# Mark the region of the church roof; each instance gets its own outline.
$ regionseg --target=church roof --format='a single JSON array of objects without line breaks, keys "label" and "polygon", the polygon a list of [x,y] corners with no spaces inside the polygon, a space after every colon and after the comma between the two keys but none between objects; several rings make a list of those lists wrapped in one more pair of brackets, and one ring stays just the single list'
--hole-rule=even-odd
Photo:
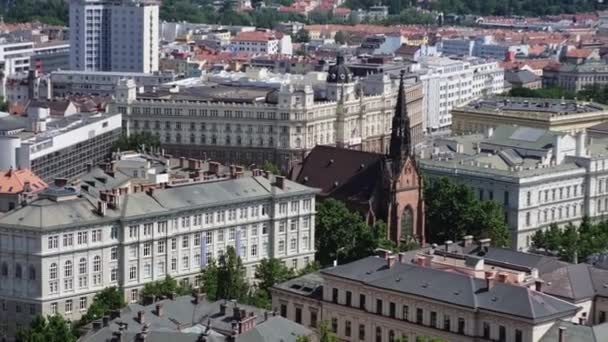
[{"label": "church roof", "polygon": [[344,64],[344,58],[342,55],[338,55],[336,60],[336,64],[331,66],[328,70],[327,83],[348,83],[352,82],[353,75],[349,68]]}]

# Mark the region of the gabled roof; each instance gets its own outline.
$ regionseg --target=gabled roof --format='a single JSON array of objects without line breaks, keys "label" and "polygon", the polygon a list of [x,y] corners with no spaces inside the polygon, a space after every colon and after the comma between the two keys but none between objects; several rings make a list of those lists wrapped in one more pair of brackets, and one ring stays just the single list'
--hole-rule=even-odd
[{"label": "gabled roof", "polygon": [[527,70],[514,70],[510,71],[505,71],[504,76],[505,76],[505,80],[512,84],[527,84],[533,82],[539,81],[540,77],[531,72]]},{"label": "gabled roof", "polygon": [[48,185],[31,171],[28,169],[10,169],[6,171],[0,171],[0,194],[18,194],[24,192],[29,183],[29,191],[36,193],[46,189]]},{"label": "gabled roof", "polygon": [[576,324],[568,321],[558,321],[543,335],[539,342],[554,342],[559,340],[559,332],[560,328],[566,328],[563,331],[565,341],[588,342],[601,342],[608,341],[608,323],[604,323],[593,327],[589,326]]},{"label": "gabled roof", "polygon": [[317,145],[304,160],[299,173],[293,177],[299,183],[308,186],[321,189],[321,195],[327,196],[337,194],[343,191],[345,196],[368,199],[376,186],[383,178],[383,165],[386,157],[381,154],[327,146]]}]

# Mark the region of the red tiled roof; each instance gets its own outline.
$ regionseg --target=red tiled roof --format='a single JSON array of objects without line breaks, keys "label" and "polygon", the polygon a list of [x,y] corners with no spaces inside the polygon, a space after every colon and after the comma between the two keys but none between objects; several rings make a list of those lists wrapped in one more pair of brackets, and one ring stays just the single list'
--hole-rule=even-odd
[{"label": "red tiled roof", "polygon": [[566,57],[571,58],[587,58],[592,54],[592,50],[588,49],[572,49],[568,51],[567,50]]},{"label": "red tiled roof", "polygon": [[271,32],[255,31],[250,31],[252,32],[239,32],[233,40],[236,41],[258,41],[256,42],[265,41],[276,40],[277,38],[276,34],[275,34]]},{"label": "red tiled roof", "polygon": [[18,169],[16,170],[10,169],[6,171],[0,171],[0,194],[17,194],[21,193],[25,190],[25,186],[29,183],[30,191],[35,192],[39,192],[47,188],[49,186],[29,169]]}]

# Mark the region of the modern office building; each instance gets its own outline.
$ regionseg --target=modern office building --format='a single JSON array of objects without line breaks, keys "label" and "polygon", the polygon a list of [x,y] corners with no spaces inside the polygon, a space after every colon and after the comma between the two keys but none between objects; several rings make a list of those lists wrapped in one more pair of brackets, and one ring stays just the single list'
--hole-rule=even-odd
[{"label": "modern office building", "polygon": [[19,168],[31,169],[36,175],[46,181],[52,180],[56,178],[70,178],[84,172],[86,163],[98,163],[110,154],[112,145],[117,140],[121,133],[121,114],[75,114],[67,117],[55,118],[51,117],[49,108],[30,107],[26,116],[16,116],[4,114],[0,118],[0,169]]},{"label": "modern office building", "polygon": [[122,79],[132,79],[137,87],[158,87],[163,84],[177,80],[177,74],[173,72],[136,73],[126,72],[81,71],[75,70],[59,70],[51,73],[50,78],[52,96],[63,98],[73,95],[111,96],[115,93],[118,82]]},{"label": "modern office building", "polygon": [[575,133],[608,120],[608,109],[603,105],[591,102],[571,100],[519,98],[511,97],[485,97],[478,100],[452,110],[452,132],[456,134],[479,133],[485,133],[488,129],[497,127],[501,125],[514,125],[539,128],[563,132]]},{"label": "modern office building", "polygon": [[[444,245],[394,255],[382,250],[379,256],[372,256],[290,280],[272,288],[273,308],[282,316],[304,325],[317,326],[325,320],[342,341],[393,341],[399,338],[409,341],[422,341],[435,338],[452,342],[504,341],[509,342],[570,341],[595,342],[594,338],[577,335],[578,330],[558,332],[562,339],[547,339],[546,335],[557,336],[557,327],[574,322],[585,328],[587,324],[601,324],[599,311],[606,315],[606,290],[603,285],[608,276],[608,272],[585,264],[575,265],[563,263],[552,258],[489,247],[490,241],[480,240],[478,244],[473,242],[473,237],[467,237],[463,243],[448,242]],[[596,327],[600,333],[608,328],[605,323]]]},{"label": "modern office building", "polygon": [[[343,64],[343,59],[339,58],[337,64],[331,66],[325,80],[311,86],[304,81],[257,80],[253,82],[239,80],[227,82],[177,83],[170,88],[162,87],[139,94],[133,82],[122,82],[110,110],[123,113],[126,133],[146,131],[157,135],[167,152],[177,155],[196,158],[208,157],[221,162],[229,162],[244,165],[256,164],[261,165],[266,161],[272,161],[287,171],[294,162],[300,160],[316,145],[330,145],[386,153],[390,137],[391,121],[397,98],[398,80],[382,74],[373,75],[361,80],[354,79],[348,67]],[[412,140],[413,145],[421,143],[423,138],[422,93],[421,83],[412,81],[405,85]]]},{"label": "modern office building", "polygon": [[159,2],[155,0],[70,0],[70,66],[71,70],[129,72],[150,73],[158,70],[159,64]]},{"label": "modern office building", "polygon": [[562,227],[571,222],[576,225],[586,216],[592,219],[601,219],[608,211],[608,157],[605,152],[606,139],[594,139],[589,144],[583,131],[575,135],[535,128],[508,125],[489,130],[484,134],[461,135],[437,140],[432,147],[422,152],[424,158],[418,158],[418,166],[428,177],[445,177],[470,186],[479,199],[495,201],[504,207],[507,223],[511,229],[512,248],[519,250],[528,250],[534,233],[541,229],[547,229],[552,223]]},{"label": "modern office building", "polygon": [[33,53],[34,42],[15,41],[8,39],[4,39],[0,41],[0,71],[2,71],[5,76],[13,75],[19,73],[27,73],[30,68],[30,59]]},{"label": "modern office building", "polygon": [[[284,261],[289,268],[299,269],[314,259],[315,190],[273,175],[246,177],[238,174],[229,179],[205,181],[162,189],[150,188],[145,191],[131,192],[128,186],[96,192],[83,182],[71,185],[60,181],[25,207],[14,210],[0,218],[0,327],[0,331],[11,337],[19,327],[27,325],[35,315],[60,314],[71,321],[79,319],[91,304],[96,293],[109,286],[119,286],[129,302],[139,301],[141,290],[146,283],[172,276],[183,284],[198,285],[198,276],[211,258],[217,259],[232,245],[243,261],[248,277],[253,277],[255,266],[261,259],[273,257]],[[95,181],[104,184],[105,178],[100,175]]]},{"label": "modern office building", "polygon": [[426,119],[425,130],[432,131],[446,129],[452,125],[452,108],[462,105],[488,94],[497,94],[502,93],[504,85],[504,71],[497,62],[474,58],[454,59],[443,57],[426,57],[419,60],[419,67],[413,68],[414,73],[419,75],[424,90],[423,115]]},{"label": "modern office building", "polygon": [[70,46],[68,41],[48,41],[46,42],[34,44],[32,56],[30,58],[30,70],[36,70],[41,73],[49,73],[58,70],[67,70],[70,66],[69,62],[70,58]]}]

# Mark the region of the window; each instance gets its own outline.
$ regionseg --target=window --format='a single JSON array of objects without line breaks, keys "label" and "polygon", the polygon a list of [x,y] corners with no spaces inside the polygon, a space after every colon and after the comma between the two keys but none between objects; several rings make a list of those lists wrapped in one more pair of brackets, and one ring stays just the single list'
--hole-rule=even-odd
[{"label": "window", "polygon": [[345,329],[344,333],[346,337],[350,337],[351,335],[351,322],[347,320],[346,322],[345,320]]},{"label": "window", "polygon": [[285,318],[286,318],[287,314],[287,305],[285,304],[281,304],[280,309],[280,315]]},{"label": "window", "polygon": [[88,242],[88,232],[78,232],[77,235],[77,241],[78,245],[87,244]]},{"label": "window", "polygon": [[58,241],[59,237],[57,236],[52,236],[48,237],[48,249],[53,249],[58,248]]},{"label": "window", "polygon": [[331,327],[333,332],[336,333],[338,332],[338,319],[334,317],[334,318],[331,319]]},{"label": "window", "polygon": [[69,247],[73,245],[73,234],[65,234],[63,237],[63,246],[65,247]]},{"label": "window", "polygon": [[403,305],[402,312],[402,319],[406,321],[410,320],[409,319],[409,306],[405,305]]},{"label": "window", "polygon": [[465,319],[461,317],[459,318],[458,319],[458,333],[461,334],[465,334]]},{"label": "window", "polygon": [[523,334],[521,330],[517,329],[515,329],[515,342],[523,342]]},{"label": "window", "polygon": [[93,230],[92,233],[92,242],[101,242],[102,240],[102,231],[100,230]]},{"label": "window", "polygon": [[205,232],[205,244],[209,245],[213,243],[213,232],[209,231],[207,232]]},{"label": "window", "polygon": [[363,341],[364,339],[365,341],[365,326],[362,324],[360,324],[359,327],[359,340]]},{"label": "window", "polygon": [[346,304],[347,306],[351,306],[352,304],[352,292],[350,291],[346,291]]},{"label": "window", "polygon": [[83,274],[87,273],[87,262],[85,258],[81,258],[79,262],[79,268],[78,266],[79,272],[79,274]]},{"label": "window", "polygon": [[383,303],[381,299],[377,299],[376,302],[376,313],[382,315],[383,313]]},{"label": "window", "polygon": [[174,251],[177,249],[177,238],[172,238],[171,241],[171,250]]},{"label": "window", "polygon": [[116,268],[112,268],[110,274],[110,281],[112,282],[116,282],[118,279],[118,269]]},{"label": "window", "polygon": [[286,214],[287,210],[287,203],[280,203],[279,206],[279,214]]},{"label": "window", "polygon": [[333,288],[332,291],[332,302],[336,304],[338,304],[339,296],[339,289],[335,288]]},{"label": "window", "polygon": [[136,265],[132,265],[130,268],[129,273],[129,279],[131,280],[135,280],[137,276],[137,267]]},{"label": "window", "polygon": [[22,278],[22,268],[20,264],[17,264],[15,270],[15,278],[20,279]]},{"label": "window", "polygon": [[146,257],[151,255],[151,251],[152,245],[150,242],[145,242],[143,248],[143,256]]},{"label": "window", "polygon": [[132,245],[130,246],[129,247],[129,255],[131,259],[137,258],[137,247],[136,245]]},{"label": "window", "polygon": [[157,230],[159,234],[165,234],[166,232],[167,225],[167,221],[161,221],[163,222],[158,222],[157,226]]},{"label": "window", "polygon": [[291,240],[290,238],[290,250],[296,250],[297,246],[297,242],[296,238],[292,238]]},{"label": "window", "polygon": [[58,304],[56,302],[52,302],[54,303],[51,303],[51,314],[55,315],[58,314]]},{"label": "window", "polygon": [[447,331],[450,331],[451,329],[451,323],[450,316],[448,315],[444,315],[444,320],[443,329]]},{"label": "window", "polygon": [[506,340],[506,327],[502,325],[500,325],[499,328],[499,336],[498,340],[501,342],[505,342]]},{"label": "window", "polygon": [[139,299],[139,294],[137,289],[132,289],[130,294],[130,298],[131,302],[137,302]]},{"label": "window", "polygon": [[151,223],[145,223],[143,229],[144,227],[143,234],[145,236],[150,236],[152,234],[152,230],[153,224]]},{"label": "window", "polygon": [[183,270],[189,270],[190,266],[189,265],[189,258],[188,256],[184,256],[182,259],[182,266]]},{"label": "window", "polygon": [[394,302],[390,302],[389,307],[389,316],[392,318],[396,318],[396,304]]},{"label": "window", "polygon": [[600,324],[606,322],[606,311],[599,311],[599,322]]},{"label": "window", "polygon": [[366,296],[364,294],[360,294],[359,303],[359,308],[363,310],[366,310]]},{"label": "window", "polygon": [[118,251],[117,247],[112,247],[111,250],[111,260],[117,260],[118,258],[117,253],[118,255]]},{"label": "window", "polygon": [[143,274],[144,272],[144,278],[150,278],[151,276],[151,264],[147,263],[145,263],[143,269],[144,269]]},{"label": "window", "polygon": [[285,242],[284,240],[280,240],[278,243],[278,249],[280,253],[283,253],[285,250]]},{"label": "window", "polygon": [[30,265],[29,269],[28,270],[28,279],[31,280],[36,280],[36,271],[35,267]]},{"label": "window", "polygon": [[194,238],[193,245],[196,246],[200,246],[200,233],[196,233],[195,235],[194,233]]},{"label": "window", "polygon": [[65,305],[65,313],[71,313],[72,311],[73,304],[72,300],[66,300]]},{"label": "window", "polygon": [[375,332],[376,338],[376,342],[382,342],[382,328],[380,327],[376,327],[376,334]]},{"label": "window", "polygon": [[317,324],[317,312],[313,310],[311,310],[310,313],[310,326],[316,328]]},{"label": "window", "polygon": [[136,238],[138,234],[138,226],[130,226],[129,229],[129,238]]},{"label": "window", "polygon": [[72,262],[68,260],[68,261],[65,262],[64,267],[64,276],[67,277],[71,277],[73,273],[72,264]]},{"label": "window", "polygon": [[423,309],[421,308],[417,308],[416,311],[416,323],[421,324],[423,324]]},{"label": "window", "polygon": [[158,241],[157,250],[158,254],[164,254],[165,252],[165,246],[166,242],[164,240],[160,240]]},{"label": "window", "polygon": [[87,306],[87,297],[80,297],[79,304],[80,311],[81,310],[86,310]]},{"label": "window", "polygon": [[111,239],[117,239],[118,237],[118,228],[114,226],[111,229]]},{"label": "window", "polygon": [[171,261],[171,269],[172,271],[176,271],[177,269],[177,260],[176,258],[172,258]]},{"label": "window", "polygon": [[490,337],[491,331],[490,333],[491,328],[488,322],[483,322],[483,336],[485,339],[489,339]]},{"label": "window", "polygon": [[295,310],[295,322],[299,324],[303,323],[302,322],[302,308],[298,307],[296,307]]}]

